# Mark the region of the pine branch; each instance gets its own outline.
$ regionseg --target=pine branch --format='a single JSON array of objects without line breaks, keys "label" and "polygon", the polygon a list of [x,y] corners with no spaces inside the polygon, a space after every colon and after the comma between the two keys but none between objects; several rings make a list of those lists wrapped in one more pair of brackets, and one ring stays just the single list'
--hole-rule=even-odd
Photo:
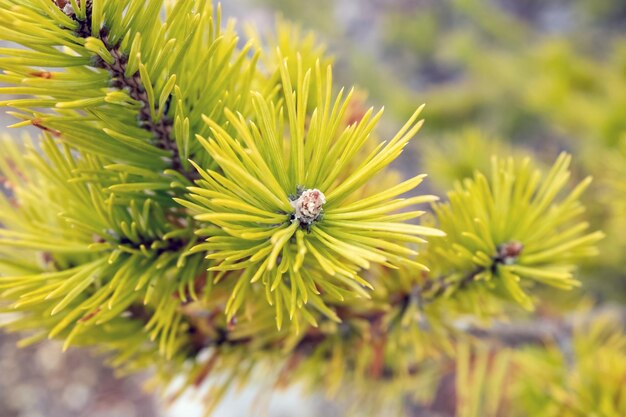
[{"label": "pine branch", "polygon": [[[157,148],[171,152],[171,168],[180,173],[192,182],[200,178],[196,170],[188,170],[184,168],[176,142],[172,136],[173,122],[171,118],[167,116],[169,104],[172,98],[171,93],[162,112],[162,116],[155,122],[151,116],[148,96],[141,80],[139,70],[131,76],[125,76],[128,61],[128,57],[121,51],[119,43],[115,44],[110,43],[107,27],[103,27],[100,31],[98,38],[102,41],[108,51],[113,58],[114,63],[108,63],[98,56],[93,65],[106,70],[111,74],[113,87],[122,90],[126,90],[131,98],[142,103],[138,116],[138,120],[141,127],[153,134],[154,144]],[[94,0],[86,0],[86,16],[84,20],[80,20],[65,0],[54,0],[55,4],[70,17],[80,24],[74,33],[85,39],[91,36],[92,4]]]},{"label": "pine branch", "polygon": [[[531,310],[534,298],[525,292],[538,283],[568,290],[579,284],[572,276],[574,260],[593,254],[601,233],[587,233],[578,197],[589,183],[587,179],[561,199],[569,177],[569,156],[561,155],[543,182],[529,162],[495,160],[491,179],[479,173],[454,189],[445,203],[434,205],[437,228],[407,223],[425,213],[411,207],[438,200],[430,195],[401,198],[420,184],[422,175],[388,184],[378,176],[401,154],[422,124],[419,108],[393,138],[377,146],[369,140],[383,112],[365,111],[346,126],[352,93],[333,93],[332,70],[315,57],[279,43],[277,61],[270,60],[263,66],[276,74],[268,76],[255,68],[263,48],[252,54],[229,29],[221,33],[221,14],[208,2],[182,1],[162,12],[163,2],[79,0],[24,1],[24,5],[0,0],[0,16],[7,17],[6,39],[27,49],[4,48],[0,60],[8,68],[2,79],[15,86],[0,92],[28,97],[3,104],[28,110],[14,127],[33,125],[49,132],[42,140],[44,155],[22,160],[19,148],[6,145],[10,158],[0,158],[4,184],[22,183],[8,161],[13,157],[25,173],[33,167],[33,180],[15,189],[21,206],[14,210],[11,199],[0,199],[0,218],[7,227],[0,235],[0,291],[15,311],[25,313],[10,330],[41,328],[35,338],[61,337],[67,345],[97,345],[119,354],[119,362],[135,368],[154,363],[165,377],[182,373],[198,386],[214,368],[230,382],[244,379],[254,362],[286,356],[285,379],[308,369],[336,392],[344,376],[392,385],[408,373],[416,381],[441,367],[449,374],[453,354],[428,354],[442,347],[460,347],[466,340],[487,339],[496,347],[557,342],[569,359],[573,325],[565,320],[474,328],[457,319],[474,308],[490,313],[505,300]],[[13,264],[18,248],[37,260],[41,253],[55,268]],[[33,36],[22,33],[23,25],[10,23],[29,15]],[[202,180],[187,188],[199,176],[186,171],[190,154]],[[428,238],[428,247],[419,258],[415,248]],[[64,68],[58,72],[39,71],[39,67]],[[198,353],[209,350],[209,360]]]}]

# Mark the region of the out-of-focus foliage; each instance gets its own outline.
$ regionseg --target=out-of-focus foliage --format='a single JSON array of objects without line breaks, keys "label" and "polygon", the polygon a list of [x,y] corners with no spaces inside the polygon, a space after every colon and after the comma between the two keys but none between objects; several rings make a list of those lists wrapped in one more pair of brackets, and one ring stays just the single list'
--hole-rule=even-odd
[{"label": "out-of-focus foliage", "polygon": [[623,323],[606,314],[590,322],[576,323],[571,341],[555,340],[545,348],[528,347],[515,354],[514,363],[517,378],[512,382],[513,397],[520,408],[520,415],[555,417],[571,417],[585,415],[593,416],[620,417],[626,409],[626,401],[623,384],[626,373],[626,337],[621,330]]}]

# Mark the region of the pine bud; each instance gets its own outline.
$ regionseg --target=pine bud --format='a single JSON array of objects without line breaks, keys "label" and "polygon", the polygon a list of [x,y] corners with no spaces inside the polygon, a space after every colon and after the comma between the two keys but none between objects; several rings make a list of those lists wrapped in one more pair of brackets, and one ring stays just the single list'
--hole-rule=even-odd
[{"label": "pine bud", "polygon": [[524,247],[522,243],[517,241],[511,241],[498,246],[497,251],[497,256],[496,260],[506,265],[511,265],[515,262],[522,252]]},{"label": "pine bud", "polygon": [[302,192],[302,194],[295,200],[290,203],[295,208],[295,220],[297,220],[304,225],[309,225],[319,218],[322,211],[322,206],[327,201],[323,193],[317,189],[309,189]]}]

